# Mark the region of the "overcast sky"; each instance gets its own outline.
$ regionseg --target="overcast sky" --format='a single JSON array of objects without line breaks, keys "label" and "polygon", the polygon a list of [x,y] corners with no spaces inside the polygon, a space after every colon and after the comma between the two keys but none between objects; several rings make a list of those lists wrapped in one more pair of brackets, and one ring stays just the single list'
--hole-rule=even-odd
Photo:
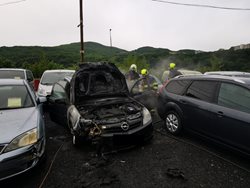
[{"label": "overcast sky", "polygon": [[[113,46],[127,50],[133,50],[145,46],[168,48],[172,50],[187,49],[192,49],[208,51],[213,51],[222,48],[228,49],[232,46],[250,43],[250,11],[237,11],[181,6],[161,3],[150,0],[83,0],[84,4],[84,40],[97,42],[105,45],[109,45],[109,29],[112,28],[112,34]],[[80,41],[78,23],[79,25],[79,0],[27,0],[16,4],[12,4],[1,6],[2,4],[19,0],[0,0],[0,46],[13,46],[18,45],[27,46],[31,45],[46,46],[55,46]],[[250,0],[169,0],[175,2],[205,4],[217,6],[250,8]]]}]

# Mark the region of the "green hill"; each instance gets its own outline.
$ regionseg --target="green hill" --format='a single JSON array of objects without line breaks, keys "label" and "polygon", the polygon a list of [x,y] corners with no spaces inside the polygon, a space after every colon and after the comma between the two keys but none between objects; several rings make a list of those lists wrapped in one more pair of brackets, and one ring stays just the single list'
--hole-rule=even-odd
[{"label": "green hill", "polygon": [[[213,52],[207,52],[197,51],[190,49],[185,49],[177,51],[170,51],[172,50],[162,48],[144,47],[131,51],[127,51],[119,48],[106,46],[95,42],[87,42],[84,44],[85,50],[85,61],[93,62],[98,61],[107,61],[115,63],[122,69],[126,71],[131,64],[135,62],[138,66],[138,69],[147,68],[157,70],[161,74],[169,63],[170,62],[175,62],[179,68],[185,68],[197,70],[204,72],[207,71],[223,70],[250,71],[250,49],[233,50],[234,48],[227,50],[220,50]],[[36,76],[40,76],[42,72],[47,69],[60,68],[76,68],[80,60],[80,43],[73,43],[53,47],[27,46],[0,47],[0,67],[18,67],[29,68],[35,72]]]},{"label": "green hill", "polygon": [[[46,56],[47,59],[59,64],[66,66],[72,65],[73,64],[77,64],[80,60],[80,43],[73,43],[69,44],[52,47],[47,47],[31,46],[27,47],[25,46],[3,47],[0,48],[0,58],[8,59],[10,61],[16,64],[16,66],[19,66],[26,62],[31,63],[37,62],[42,56]],[[109,60],[109,58],[118,54],[126,52],[126,51],[118,48],[110,47],[105,46],[98,43],[90,42],[85,42],[85,57],[87,61],[94,61]]]}]

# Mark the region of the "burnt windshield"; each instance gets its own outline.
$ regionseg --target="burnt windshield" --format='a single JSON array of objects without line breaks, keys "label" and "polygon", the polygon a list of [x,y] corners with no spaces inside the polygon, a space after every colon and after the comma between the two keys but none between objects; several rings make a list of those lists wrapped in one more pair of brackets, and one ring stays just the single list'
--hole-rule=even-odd
[{"label": "burnt windshield", "polygon": [[34,106],[34,104],[25,85],[10,85],[6,86],[6,85],[4,86],[0,86],[0,110],[6,109],[25,108]]},{"label": "burnt windshield", "polygon": [[7,78],[14,79],[25,79],[25,76],[24,71],[20,70],[0,70],[0,78],[5,78],[9,79]]},{"label": "burnt windshield", "polygon": [[83,73],[79,75],[76,79],[76,94],[79,96],[104,96],[102,95],[109,96],[124,93],[124,84],[121,79],[120,75],[115,72],[107,72],[99,71],[101,72],[91,73]]}]

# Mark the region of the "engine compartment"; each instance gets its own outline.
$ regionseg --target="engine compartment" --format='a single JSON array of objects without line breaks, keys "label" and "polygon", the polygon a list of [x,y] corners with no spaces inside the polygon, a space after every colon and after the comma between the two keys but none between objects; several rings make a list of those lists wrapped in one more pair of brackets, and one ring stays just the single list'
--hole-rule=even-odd
[{"label": "engine compartment", "polygon": [[89,119],[93,122],[98,125],[103,124],[101,125],[109,124],[120,123],[119,122],[131,120],[141,117],[141,113],[142,107],[138,104],[134,102],[129,102],[125,103],[120,103],[110,104],[91,106],[80,106],[79,110],[81,117],[85,119]]}]

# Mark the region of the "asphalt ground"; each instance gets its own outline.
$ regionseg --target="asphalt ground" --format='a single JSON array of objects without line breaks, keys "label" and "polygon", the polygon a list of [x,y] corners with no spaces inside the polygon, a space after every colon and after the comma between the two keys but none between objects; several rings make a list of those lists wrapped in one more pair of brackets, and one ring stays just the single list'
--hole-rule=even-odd
[{"label": "asphalt ground", "polygon": [[46,114],[47,154],[47,159],[38,166],[30,171],[26,173],[7,180],[0,183],[0,187],[5,188],[16,187],[20,188],[59,187],[81,188],[88,187],[122,187],[126,188],[131,187],[146,187],[150,188],[155,187],[223,187],[228,187],[243,188],[250,187],[250,166],[249,159],[209,142],[202,140],[196,136],[185,133],[179,137],[174,137],[167,133],[163,126],[163,122],[159,119],[157,115],[153,115],[154,129],[154,136],[152,140],[144,144],[136,145],[131,145],[125,149],[121,150],[114,149],[101,157],[96,156],[96,147],[88,143],[84,144],[79,148],[75,148],[72,144],[72,139],[68,129],[51,121]]}]

